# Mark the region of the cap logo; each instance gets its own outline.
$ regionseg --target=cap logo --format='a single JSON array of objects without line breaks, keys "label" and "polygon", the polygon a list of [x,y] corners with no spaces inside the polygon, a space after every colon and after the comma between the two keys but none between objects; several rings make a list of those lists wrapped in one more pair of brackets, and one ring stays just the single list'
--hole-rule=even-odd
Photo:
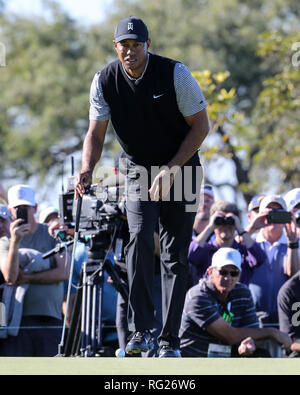
[{"label": "cap logo", "polygon": [[230,252],[232,251],[228,252],[227,256],[229,260],[230,260],[234,261],[235,259],[234,260],[235,256],[234,258],[234,252]]},{"label": "cap logo", "polygon": [[134,27],[133,26],[133,22],[129,22],[128,25],[128,31],[132,30],[133,32]]}]

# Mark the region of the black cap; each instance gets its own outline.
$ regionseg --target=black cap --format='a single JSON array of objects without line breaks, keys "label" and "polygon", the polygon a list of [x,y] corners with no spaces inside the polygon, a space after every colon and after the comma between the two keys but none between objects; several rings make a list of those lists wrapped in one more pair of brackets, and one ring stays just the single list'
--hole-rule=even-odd
[{"label": "black cap", "polygon": [[120,20],[116,28],[114,38],[116,43],[126,39],[133,39],[142,42],[146,42],[148,39],[148,31],[147,27],[144,22],[140,19],[132,16]]}]

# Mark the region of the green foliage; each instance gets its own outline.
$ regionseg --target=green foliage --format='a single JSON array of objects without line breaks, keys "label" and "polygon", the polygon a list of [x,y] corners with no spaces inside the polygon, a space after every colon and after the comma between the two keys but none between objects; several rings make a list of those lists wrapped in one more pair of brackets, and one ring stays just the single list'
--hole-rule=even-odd
[{"label": "green foliage", "polygon": [[[231,117],[230,110],[233,105],[235,98],[235,89],[231,88],[228,92],[224,87],[224,84],[229,76],[229,72],[212,73],[208,70],[194,72],[192,73],[201,88],[208,103],[207,112],[208,110],[211,126],[211,134],[212,134],[225,124],[229,128],[234,125],[239,116],[242,117],[242,114],[235,113]],[[224,134],[220,142],[220,140],[211,144],[209,140],[204,141],[206,145],[205,156],[205,160],[214,160],[216,155],[221,155],[219,154],[227,155],[226,147],[219,145],[222,144],[222,140],[225,144],[228,140],[228,135]]]},{"label": "green foliage", "polygon": [[2,90],[1,103],[7,116],[5,122],[0,124],[9,132],[3,148],[5,155],[3,164],[23,173],[25,177],[38,172],[41,176],[45,176],[48,170],[67,155],[80,147],[81,136],[87,125],[86,121],[88,110],[88,92],[90,81],[92,76],[89,61],[85,56],[85,44],[77,27],[73,21],[65,15],[59,13],[54,9],[53,22],[41,18],[34,22],[30,19],[20,18],[5,19],[2,28],[2,34],[7,50],[7,66],[1,70],[0,79]]},{"label": "green foliage", "polygon": [[300,49],[300,34],[294,34],[284,35],[278,32],[270,32],[262,36],[258,51],[259,55],[267,58],[278,65],[278,72],[264,81],[263,88],[258,98],[256,108],[253,115],[257,129],[258,140],[260,149],[256,157],[257,163],[263,163],[268,167],[276,168],[280,171],[282,182],[287,185],[296,186],[300,185],[300,145],[299,140],[300,132],[300,78],[299,61],[300,57],[298,49],[298,55],[293,48],[293,43],[299,43],[294,47]]},{"label": "green foliage", "polygon": [[[34,174],[44,179],[51,169],[61,169],[60,164],[71,154],[80,150],[88,126],[89,90],[93,75],[116,56],[112,43],[114,29],[118,20],[128,15],[136,15],[144,19],[148,26],[152,40],[150,51],[177,59],[184,63],[192,70],[208,101],[208,111],[212,126],[210,134],[205,143],[205,163],[212,172],[219,175],[215,164],[225,159],[233,165],[235,173],[230,180],[219,179],[216,184],[229,185],[235,192],[239,191],[248,201],[253,194],[271,187],[275,191],[299,185],[299,96],[299,66],[293,66],[291,60],[295,53],[291,45],[299,41],[299,11],[298,0],[176,0],[114,0],[103,23],[93,26],[81,26],[73,20],[52,0],[45,1],[45,16],[37,19],[33,17],[17,17],[3,13],[1,6],[6,3],[0,0],[0,41],[6,44],[7,52],[7,67],[0,68],[0,151],[1,155],[0,174],[6,178],[18,176],[29,177]],[[120,147],[109,129],[104,152],[104,159],[116,153]]]}]

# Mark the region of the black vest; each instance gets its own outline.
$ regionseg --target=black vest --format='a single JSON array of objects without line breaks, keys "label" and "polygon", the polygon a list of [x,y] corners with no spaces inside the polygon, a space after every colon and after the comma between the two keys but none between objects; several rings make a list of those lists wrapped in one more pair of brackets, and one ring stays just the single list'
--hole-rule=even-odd
[{"label": "black vest", "polygon": [[111,113],[111,119],[118,141],[131,161],[137,164],[147,167],[154,165],[160,166],[168,163],[178,151],[180,145],[190,129],[179,109],[177,104],[174,83],[174,67],[177,62],[154,54],[149,54],[149,63],[145,74],[137,86],[127,77],[119,60],[112,62],[101,71],[101,80],[104,98],[110,107]]}]

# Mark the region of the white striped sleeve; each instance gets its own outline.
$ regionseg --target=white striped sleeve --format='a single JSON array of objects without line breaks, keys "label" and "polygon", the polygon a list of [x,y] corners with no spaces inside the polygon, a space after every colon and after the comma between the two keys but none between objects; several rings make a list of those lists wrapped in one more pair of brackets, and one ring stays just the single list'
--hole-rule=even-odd
[{"label": "white striped sleeve", "polygon": [[208,106],[201,89],[194,77],[192,75],[188,67],[181,63],[176,63],[174,70],[174,83],[177,101],[180,112],[182,113],[184,117],[189,116],[201,111]]},{"label": "white striped sleeve", "polygon": [[100,76],[100,72],[95,74],[90,90],[90,103],[89,118],[90,120],[103,121],[110,119],[110,108],[104,98],[102,88]]}]

